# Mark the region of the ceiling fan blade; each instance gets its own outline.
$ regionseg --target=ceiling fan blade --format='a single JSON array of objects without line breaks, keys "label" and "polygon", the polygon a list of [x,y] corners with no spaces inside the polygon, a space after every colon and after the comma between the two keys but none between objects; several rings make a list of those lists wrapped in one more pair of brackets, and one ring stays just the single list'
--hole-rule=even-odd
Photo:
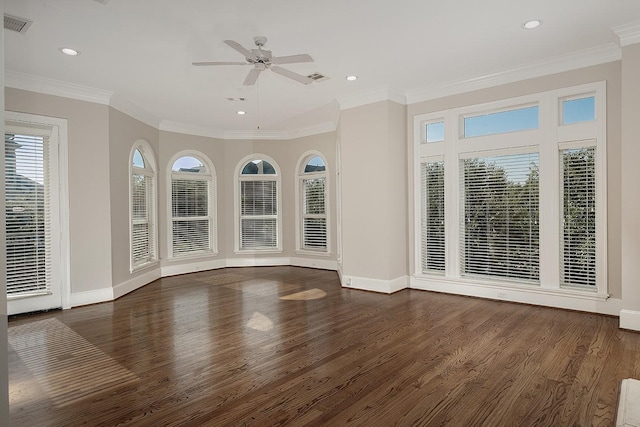
[{"label": "ceiling fan blade", "polygon": [[272,58],[272,63],[281,65],[282,64],[289,64],[300,63],[313,62],[313,58],[307,54],[297,54],[299,55],[294,55],[278,57]]},{"label": "ceiling fan blade", "polygon": [[228,65],[247,65],[250,63],[244,62],[225,62],[209,61],[205,61],[203,62],[193,62],[192,65],[197,66],[209,66]]},{"label": "ceiling fan blade", "polygon": [[294,80],[306,85],[307,85],[313,82],[313,80],[307,77],[291,71],[277,66],[273,66],[269,69],[276,73]]},{"label": "ceiling fan blade", "polygon": [[263,71],[264,70],[257,68],[253,68],[248,74],[243,83],[244,86],[250,86],[255,84],[261,71]]},{"label": "ceiling fan blade", "polygon": [[237,42],[232,40],[224,40],[224,43],[242,54],[247,58],[249,58],[253,60],[257,60],[258,58],[249,50],[245,48]]}]

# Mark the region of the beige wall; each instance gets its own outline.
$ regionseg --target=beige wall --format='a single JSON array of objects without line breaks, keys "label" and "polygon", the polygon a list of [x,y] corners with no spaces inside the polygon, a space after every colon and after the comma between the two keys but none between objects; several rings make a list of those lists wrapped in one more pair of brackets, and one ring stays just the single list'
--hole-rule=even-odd
[{"label": "beige wall", "polygon": [[[138,140],[145,140],[151,146],[157,168],[159,153],[159,130],[141,122],[113,108],[108,109],[108,134],[109,184],[110,193],[111,253],[111,260],[112,282],[109,286],[114,286],[121,284],[134,277],[145,273],[145,268],[132,274],[129,272],[130,266],[129,189],[129,160],[132,148]],[[163,176],[162,169],[158,170],[158,178]]]},{"label": "beige wall", "polygon": [[109,182],[109,118],[107,106],[10,88],[5,88],[5,110],[68,119],[69,208],[70,234],[70,274],[71,292],[76,293],[112,287],[111,258],[110,198],[105,196],[110,193]]},{"label": "beige wall", "polygon": [[[638,162],[640,155],[640,44],[636,44],[623,48],[622,73],[622,80],[624,89],[622,97],[622,208],[622,227],[624,231],[622,238],[622,276],[623,308],[627,310],[634,310],[640,316],[640,307],[640,192],[638,188],[640,181],[640,169]],[[635,324],[636,328],[640,327],[640,323]]]},{"label": "beige wall", "polygon": [[390,281],[407,275],[407,221],[406,122],[405,107],[390,101],[383,101],[342,111],[338,129],[341,148],[341,175],[342,179],[341,198],[342,220],[342,275],[372,280]]},{"label": "beige wall", "polygon": [[[609,63],[523,81],[413,104],[408,106],[409,128],[411,143],[413,128],[412,118],[416,115],[510,98],[598,81],[607,81],[607,159],[608,225],[607,229],[608,239],[608,288],[611,295],[616,298],[622,298],[622,287],[621,246],[622,230],[620,220],[621,216],[622,196],[621,191],[622,133],[621,114],[622,100],[621,61]],[[625,83],[625,94],[627,88]]]}]

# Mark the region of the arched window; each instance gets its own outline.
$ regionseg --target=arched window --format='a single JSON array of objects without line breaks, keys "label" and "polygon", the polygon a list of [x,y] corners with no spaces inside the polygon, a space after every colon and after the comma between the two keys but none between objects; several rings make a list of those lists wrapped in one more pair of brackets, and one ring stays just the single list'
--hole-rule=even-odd
[{"label": "arched window", "polygon": [[321,154],[314,152],[304,154],[298,164],[297,192],[296,190],[298,212],[297,217],[297,249],[303,251],[328,252],[328,241],[327,190],[327,176],[326,163]]},{"label": "arched window", "polygon": [[238,237],[236,241],[236,251],[281,251],[281,232],[279,208],[280,202],[280,174],[276,162],[264,155],[253,155],[242,160],[237,169],[237,189],[238,201],[236,205],[238,210],[237,221]]},{"label": "arched window", "polygon": [[210,254],[216,250],[215,239],[215,224],[214,220],[215,210],[215,172],[211,163],[204,155],[194,152],[183,152],[175,156],[171,163],[170,180],[171,195],[170,200],[170,215],[171,219],[170,232],[170,244],[169,253],[171,257],[201,254]]},{"label": "arched window", "polygon": [[156,181],[156,166],[152,150],[147,142],[140,140],[134,145],[130,157],[130,238],[131,242],[130,271],[134,271],[158,260],[157,249],[157,221],[156,202],[157,198]]}]

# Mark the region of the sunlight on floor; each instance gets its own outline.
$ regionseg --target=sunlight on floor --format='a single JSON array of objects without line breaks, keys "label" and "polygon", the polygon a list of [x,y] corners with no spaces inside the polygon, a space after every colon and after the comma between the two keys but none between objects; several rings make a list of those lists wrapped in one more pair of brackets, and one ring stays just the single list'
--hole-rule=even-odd
[{"label": "sunlight on floor", "polygon": [[281,300],[314,300],[323,298],[327,295],[325,291],[315,288],[313,289],[307,290],[300,292],[280,297]]},{"label": "sunlight on floor", "polygon": [[274,324],[268,317],[263,314],[258,312],[254,312],[252,316],[247,323],[247,327],[256,330],[264,332],[270,331],[274,328]]}]

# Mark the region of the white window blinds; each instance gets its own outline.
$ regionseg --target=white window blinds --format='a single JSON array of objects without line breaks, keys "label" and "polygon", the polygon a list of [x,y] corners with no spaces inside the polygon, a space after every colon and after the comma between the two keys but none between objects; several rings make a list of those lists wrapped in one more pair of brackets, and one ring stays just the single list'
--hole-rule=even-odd
[{"label": "white window blinds", "polygon": [[6,242],[6,284],[8,297],[15,296],[46,294],[50,293],[52,276],[51,253],[52,249],[51,238],[51,198],[48,137],[27,135],[5,134]]},{"label": "white window blinds", "polygon": [[133,223],[132,232],[132,251],[134,266],[140,265],[152,261],[155,257],[155,249],[154,222],[155,218],[154,211],[155,204],[152,177],[142,173],[133,172],[132,177],[132,219]]},{"label": "white window blinds", "polygon": [[278,213],[277,200],[277,182],[274,180],[248,180],[240,182],[240,205],[241,210],[240,223],[240,249],[253,249],[278,248],[278,240],[277,217]]},{"label": "white window blinds", "polygon": [[211,251],[211,219],[209,209],[210,181],[206,179],[174,178],[172,180],[172,239],[173,255]]},{"label": "white window blinds", "polygon": [[461,204],[463,211],[461,218],[461,263],[462,273],[466,275],[479,275],[539,282],[539,153],[528,153],[492,157],[463,159],[460,166]]},{"label": "white window blinds", "polygon": [[326,250],[327,246],[327,222],[325,202],[325,196],[326,178],[321,177],[319,178],[303,179],[303,198],[304,202],[303,211],[303,248],[313,250]]},{"label": "white window blinds", "polygon": [[561,150],[561,156],[563,207],[563,226],[561,262],[561,281],[563,285],[579,285],[595,287],[596,283],[596,210],[595,147]]},{"label": "white window blinds", "polygon": [[422,271],[426,273],[427,271],[445,272],[445,229],[444,196],[444,162],[426,162],[421,164],[421,253]]}]

